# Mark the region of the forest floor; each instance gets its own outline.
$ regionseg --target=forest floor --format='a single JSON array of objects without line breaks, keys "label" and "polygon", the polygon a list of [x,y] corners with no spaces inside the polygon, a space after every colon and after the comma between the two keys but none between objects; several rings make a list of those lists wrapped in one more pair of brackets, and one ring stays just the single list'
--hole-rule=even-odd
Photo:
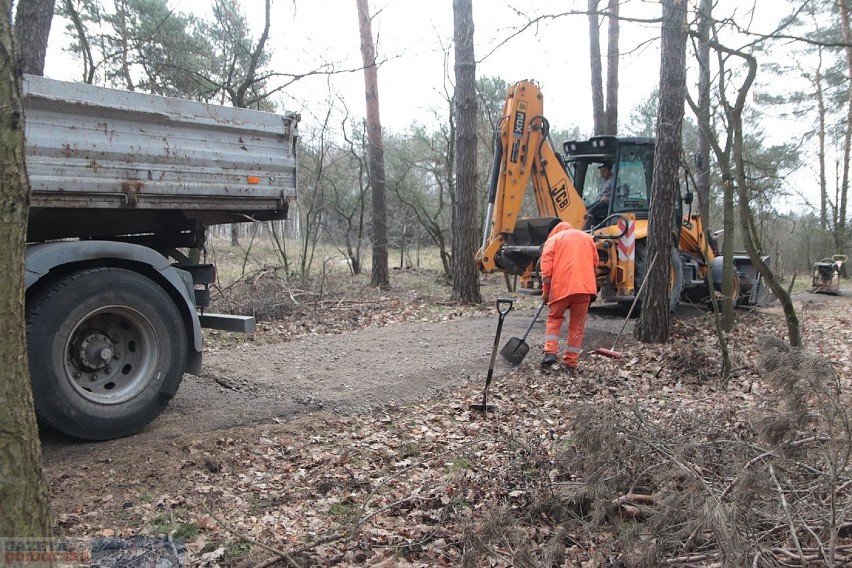
[{"label": "forest floor", "polygon": [[[496,409],[484,415],[468,408],[481,399],[497,322],[492,299],[501,293],[499,282],[489,282],[482,292],[491,302],[473,308],[447,302],[447,288],[421,285],[423,279],[439,279],[433,272],[394,273],[394,289],[382,292],[363,285],[330,288],[320,297],[289,289],[251,336],[209,333],[202,376],[186,376],[177,396],[157,420],[136,436],[96,444],[75,442],[43,432],[42,447],[58,535],[126,542],[129,537],[166,535],[185,545],[176,551],[193,566],[330,565],[435,566],[533,566],[736,565],[756,557],[802,565],[819,555],[852,559],[849,463],[838,458],[844,446],[826,441],[848,426],[846,411],[852,378],[852,290],[836,296],[799,293],[795,298],[808,352],[784,368],[807,362],[806,382],[780,388],[769,360],[779,362],[790,353],[760,336],[787,337],[779,306],[742,311],[730,338],[733,372],[726,385],[720,381],[720,354],[710,314],[694,306],[682,306],[675,315],[671,344],[648,346],[633,341],[631,320],[617,347],[626,356],[613,360],[590,353],[597,347],[610,348],[624,321],[624,310],[594,306],[587,328],[580,374],[573,376],[540,368],[543,317],[529,336],[530,352],[519,367],[511,367],[499,357],[488,398]],[[507,317],[500,344],[522,334],[533,315],[536,298],[521,298]],[[262,278],[256,275],[240,298],[258,298]],[[805,392],[835,385],[831,401]],[[784,424],[770,423],[766,409],[789,418]],[[830,495],[835,514],[815,513]],[[750,477],[759,472],[775,481],[766,488]],[[803,497],[796,480],[810,484],[812,499]],[[832,403],[835,413],[800,408]],[[781,391],[806,394],[779,399]]]}]

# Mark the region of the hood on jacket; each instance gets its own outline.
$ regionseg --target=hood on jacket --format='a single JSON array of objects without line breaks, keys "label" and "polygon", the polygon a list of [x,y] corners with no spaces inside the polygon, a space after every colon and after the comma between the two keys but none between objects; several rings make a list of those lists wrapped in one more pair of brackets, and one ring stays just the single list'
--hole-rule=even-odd
[{"label": "hood on jacket", "polygon": [[561,221],[552,229],[548,236],[548,238],[552,237],[557,234],[564,231],[573,229],[573,226],[569,222],[565,221]]}]

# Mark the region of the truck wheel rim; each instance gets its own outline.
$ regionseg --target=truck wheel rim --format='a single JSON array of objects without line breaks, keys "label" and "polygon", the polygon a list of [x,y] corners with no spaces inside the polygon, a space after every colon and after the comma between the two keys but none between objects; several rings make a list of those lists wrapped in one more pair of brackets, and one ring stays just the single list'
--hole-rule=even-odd
[{"label": "truck wheel rim", "polygon": [[68,381],[81,397],[98,404],[118,404],[128,401],[143,391],[154,377],[160,350],[156,331],[150,320],[137,310],[124,306],[106,306],[89,313],[79,321],[66,342],[64,370]]}]

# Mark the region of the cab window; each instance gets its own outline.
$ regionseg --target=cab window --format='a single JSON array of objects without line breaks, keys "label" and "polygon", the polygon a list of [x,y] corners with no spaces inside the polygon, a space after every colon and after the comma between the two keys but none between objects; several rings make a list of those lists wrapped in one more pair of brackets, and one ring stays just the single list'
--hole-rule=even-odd
[{"label": "cab window", "polygon": [[588,206],[597,200],[597,198],[604,183],[604,180],[597,165],[587,168],[587,174],[585,180],[585,187],[582,194],[584,203]]},{"label": "cab window", "polygon": [[643,210],[648,210],[653,164],[652,147],[637,147],[623,153],[618,165],[616,182],[612,205],[612,212],[619,212]]}]

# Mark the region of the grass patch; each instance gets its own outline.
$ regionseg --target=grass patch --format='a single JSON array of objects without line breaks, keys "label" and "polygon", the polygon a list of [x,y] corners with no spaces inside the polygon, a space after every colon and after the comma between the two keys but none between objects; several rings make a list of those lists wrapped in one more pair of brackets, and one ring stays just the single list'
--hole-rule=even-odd
[{"label": "grass patch", "polygon": [[[241,235],[237,246],[232,245],[228,237],[215,233],[208,236],[208,252],[207,261],[216,264],[220,286],[226,286],[258,270],[270,267],[283,267],[284,260],[270,233],[261,229],[252,241],[251,233]],[[405,257],[401,267],[399,249],[388,248],[391,281],[408,272],[434,272],[434,277],[416,279],[416,291],[428,292],[433,286],[446,286],[440,254],[436,247],[425,247],[413,250]],[[352,274],[343,252],[331,244],[319,244],[313,252],[309,275],[316,277],[323,274],[344,276]],[[289,239],[284,241],[291,274],[298,274],[301,269],[301,242]],[[362,251],[361,266],[362,274],[369,276],[371,271],[370,250]]]},{"label": "grass patch", "polygon": [[464,470],[468,470],[472,468],[472,463],[467,459],[461,456],[456,456],[453,460],[450,465],[450,471],[452,472]]},{"label": "grass patch", "polygon": [[192,521],[193,522],[182,522],[177,524],[174,529],[172,535],[175,538],[185,540],[191,540],[197,537],[200,532],[200,528],[196,522]]},{"label": "grass patch", "polygon": [[150,531],[156,535],[167,535],[171,533],[172,523],[170,518],[164,515],[158,515],[151,520],[150,525]]},{"label": "grass patch", "polygon": [[329,508],[329,515],[338,520],[345,520],[351,518],[355,511],[356,505],[350,501],[342,501],[332,504]]},{"label": "grass patch", "polygon": [[159,535],[169,535],[176,539],[187,540],[191,540],[197,537],[200,533],[200,528],[196,522],[179,522],[175,523],[172,519],[164,515],[158,515],[151,521],[149,526],[152,534]]},{"label": "grass patch", "polygon": [[420,456],[421,452],[419,445],[413,442],[403,444],[400,448],[399,453],[402,458],[416,457]]},{"label": "grass patch", "polygon": [[230,542],[226,544],[222,560],[225,565],[232,565],[238,563],[238,561],[248,556],[251,552],[252,544],[244,541],[237,541],[235,542]]}]

